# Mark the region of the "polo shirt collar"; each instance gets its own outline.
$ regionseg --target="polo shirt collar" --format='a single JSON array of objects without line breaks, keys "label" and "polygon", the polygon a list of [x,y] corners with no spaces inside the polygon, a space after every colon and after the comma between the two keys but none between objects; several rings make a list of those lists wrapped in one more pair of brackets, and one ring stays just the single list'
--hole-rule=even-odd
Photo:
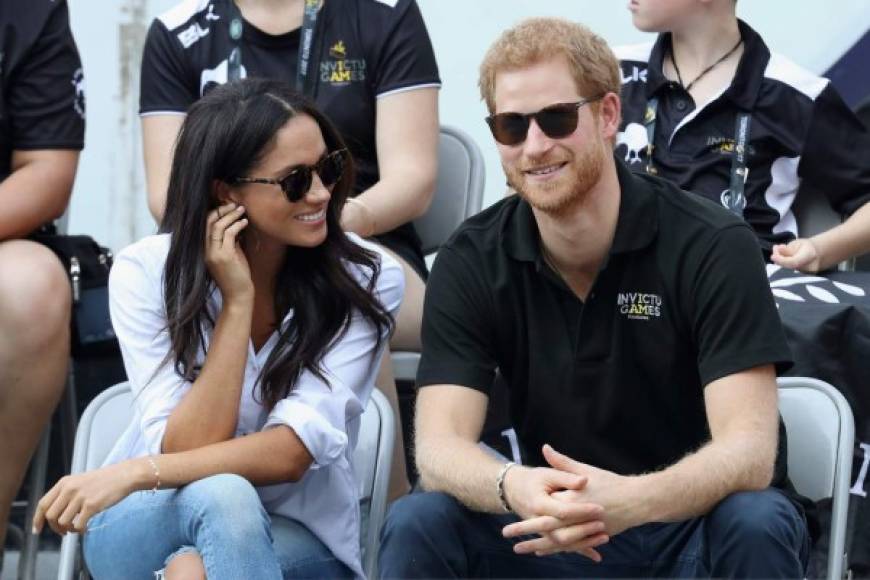
[{"label": "polo shirt collar", "polygon": [[[742,20],[738,20],[738,27],[744,43],[744,50],[731,84],[723,96],[729,99],[739,107],[747,111],[753,110],[764,78],[764,74],[770,58],[770,51],[758,33]],[[671,47],[671,33],[665,33],[659,35],[653,46],[649,60],[647,76],[646,94],[648,100],[670,82],[662,72],[664,59]]]},{"label": "polo shirt collar", "polygon": [[[620,186],[620,204],[614,238],[610,251],[610,255],[636,251],[646,247],[653,241],[658,231],[658,211],[655,195],[647,182],[632,173],[621,160],[615,158],[618,181]],[[519,261],[540,263],[542,258],[540,250],[540,235],[537,223],[531,207],[525,199],[518,199],[515,210],[501,226],[501,243],[511,257]]]}]

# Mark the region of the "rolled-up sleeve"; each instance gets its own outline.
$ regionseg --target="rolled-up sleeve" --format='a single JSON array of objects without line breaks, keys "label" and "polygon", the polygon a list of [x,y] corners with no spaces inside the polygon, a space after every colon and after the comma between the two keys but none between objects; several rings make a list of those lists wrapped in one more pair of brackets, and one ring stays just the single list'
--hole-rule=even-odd
[{"label": "rolled-up sleeve", "polygon": [[[283,424],[293,429],[314,459],[311,469],[330,465],[345,453],[348,443],[347,424],[362,413],[368,401],[377,373],[381,356],[388,340],[388,335],[381,336],[378,344],[377,328],[360,315],[354,314],[346,333],[335,342],[323,358],[321,367],[329,381],[329,385],[309,371],[304,371],[290,393],[271,410],[263,429]],[[381,270],[375,286],[375,297],[394,318],[401,303],[404,288],[404,276],[398,263],[390,257],[380,252],[381,256]],[[353,270],[358,280],[365,287],[368,283],[367,274],[361,270]],[[360,243],[366,247],[373,249],[369,244]]]},{"label": "rolled-up sleeve", "polygon": [[119,341],[129,383],[134,396],[135,420],[139,421],[148,454],[160,454],[168,417],[190,388],[190,384],[176,373],[172,359],[164,363],[172,345],[166,328],[165,310],[162,297],[162,283],[163,263],[146,244],[169,243],[157,237],[144,240],[122,251],[117,257],[111,270],[109,283],[110,311],[113,327]]}]

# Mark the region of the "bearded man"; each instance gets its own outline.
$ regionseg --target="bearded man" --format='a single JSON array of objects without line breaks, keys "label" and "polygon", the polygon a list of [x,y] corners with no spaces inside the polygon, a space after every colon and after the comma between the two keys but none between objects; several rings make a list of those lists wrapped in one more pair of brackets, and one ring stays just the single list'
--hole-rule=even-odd
[{"label": "bearded man", "polygon": [[[480,88],[491,115],[487,118],[510,184],[518,192],[467,221],[440,251],[427,287],[416,419],[416,459],[425,493],[412,494],[393,505],[383,531],[379,568],[383,577],[803,577],[809,542],[804,510],[788,489],[778,444],[776,372],[788,367],[791,359],[767,282],[758,242],[747,224],[724,209],[652,176],[632,174],[611,152],[620,121],[620,76],[617,61],[605,43],[583,26],[557,19],[532,19],[504,33],[489,50],[481,67]],[[508,385],[512,418],[527,465],[500,462],[477,446],[496,369]]]}]

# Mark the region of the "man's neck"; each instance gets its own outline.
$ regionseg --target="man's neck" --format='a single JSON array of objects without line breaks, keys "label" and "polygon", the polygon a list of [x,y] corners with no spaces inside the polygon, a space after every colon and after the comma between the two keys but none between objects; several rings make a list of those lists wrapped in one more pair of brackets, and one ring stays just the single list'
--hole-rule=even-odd
[{"label": "man's neck", "polygon": [[605,257],[609,252],[612,245],[618,217],[621,194],[615,167],[612,163],[606,163],[600,181],[581,203],[558,215],[533,210],[540,231],[543,256],[581,299],[585,298]]},{"label": "man's neck", "polygon": [[249,22],[264,32],[274,35],[284,34],[301,27],[304,10],[304,0],[234,0],[245,20]]}]

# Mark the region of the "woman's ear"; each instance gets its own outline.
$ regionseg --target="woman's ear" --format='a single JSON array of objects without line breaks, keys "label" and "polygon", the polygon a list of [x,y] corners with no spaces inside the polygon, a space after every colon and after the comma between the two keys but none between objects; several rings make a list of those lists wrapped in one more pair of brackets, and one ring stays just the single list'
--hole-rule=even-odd
[{"label": "woman's ear", "polygon": [[222,205],[230,202],[239,203],[236,192],[225,182],[221,180],[213,180],[213,194],[219,205]]}]

